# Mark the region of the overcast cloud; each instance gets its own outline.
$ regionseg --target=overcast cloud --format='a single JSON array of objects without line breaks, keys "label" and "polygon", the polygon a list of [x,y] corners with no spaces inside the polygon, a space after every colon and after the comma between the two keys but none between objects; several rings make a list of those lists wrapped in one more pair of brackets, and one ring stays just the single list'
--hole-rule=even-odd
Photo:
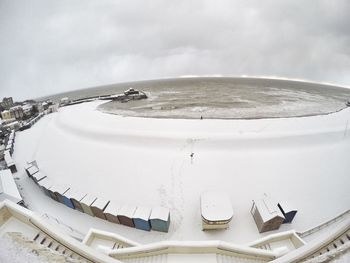
[{"label": "overcast cloud", "polygon": [[350,0],[299,1],[295,0],[281,1],[232,1],[203,1],[172,1],[62,0],[53,1],[43,0],[0,0],[0,96],[12,95],[17,99],[24,99],[76,89],[120,82],[188,75],[212,75],[235,76],[245,75],[264,76],[275,76],[327,82],[350,86]]}]

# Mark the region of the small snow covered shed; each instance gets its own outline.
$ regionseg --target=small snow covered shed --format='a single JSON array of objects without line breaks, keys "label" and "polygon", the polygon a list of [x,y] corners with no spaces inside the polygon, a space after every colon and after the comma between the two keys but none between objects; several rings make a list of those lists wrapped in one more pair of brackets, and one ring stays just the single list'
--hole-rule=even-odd
[{"label": "small snow covered shed", "polygon": [[213,191],[207,191],[201,194],[201,206],[202,226],[202,230],[223,229],[227,229],[231,220],[233,216],[233,211],[229,196],[223,192]]},{"label": "small snow covered shed", "polygon": [[17,169],[15,164],[12,158],[9,150],[5,150],[4,155],[5,162],[8,169],[10,169],[12,173],[18,172],[17,171]]},{"label": "small snow covered shed", "polygon": [[22,198],[18,190],[12,174],[10,170],[9,169],[5,169],[0,171],[0,202],[5,200],[6,199],[7,199],[17,204],[22,202]]},{"label": "small snow covered shed", "polygon": [[32,178],[35,183],[38,184],[38,182],[39,182],[45,178],[46,178],[46,174],[45,176],[41,171],[38,171],[38,172],[32,175]]},{"label": "small snow covered shed", "polygon": [[93,213],[96,217],[106,220],[104,213],[105,208],[109,205],[110,200],[109,200],[102,198],[98,197],[93,203],[91,206],[90,206]]},{"label": "small snow covered shed", "polygon": [[94,216],[93,212],[92,211],[90,206],[92,205],[97,198],[97,197],[91,194],[87,194],[84,198],[82,198],[80,202],[79,202],[82,208],[83,212],[92,216]]},{"label": "small snow covered shed", "polygon": [[292,223],[293,220],[298,210],[290,206],[285,202],[279,202],[278,205],[278,207],[284,216],[285,218],[286,219],[282,222],[285,223]]},{"label": "small snow covered shed", "polygon": [[120,224],[122,224],[131,227],[135,227],[132,219],[137,207],[136,206],[128,205],[123,205],[118,212],[118,217]]},{"label": "small snow covered shed", "polygon": [[70,208],[75,209],[73,202],[72,203],[71,198],[74,194],[75,190],[71,188],[70,187],[68,191],[67,191],[62,195],[63,199],[63,203]]},{"label": "small snow covered shed", "polygon": [[39,170],[37,166],[33,165],[30,165],[25,168],[26,172],[29,177],[33,177],[31,176],[33,175],[38,172],[39,172]]},{"label": "small snow covered shed", "polygon": [[87,193],[74,189],[74,190],[70,192],[70,199],[73,204],[75,209],[81,212],[84,212],[83,208],[80,203],[87,194]]},{"label": "small snow covered shed", "polygon": [[65,204],[64,201],[64,197],[65,193],[71,188],[69,186],[60,184],[57,184],[55,185],[50,189],[53,190],[54,194],[55,194],[56,198],[57,201],[63,204]]},{"label": "small snow covered shed", "polygon": [[149,218],[151,214],[151,208],[145,207],[137,207],[137,208],[133,216],[133,220],[135,227],[136,228],[142,230],[149,231],[151,230],[151,226],[149,220]]},{"label": "small snow covered shed", "polygon": [[253,200],[253,205],[251,209],[251,213],[254,219],[258,229],[260,233],[264,232],[278,229],[285,219],[285,218],[275,202],[271,201],[272,200],[266,197],[265,198],[257,200]]},{"label": "small snow covered shed", "polygon": [[168,208],[160,207],[155,207],[154,209],[153,207],[150,217],[150,221],[152,229],[153,230],[164,232],[168,232],[168,231],[170,224],[170,212]]},{"label": "small snow covered shed", "polygon": [[47,196],[51,197],[50,194],[49,190],[54,184],[54,182],[49,178],[47,177],[43,179],[38,182],[38,184],[42,190]]},{"label": "small snow covered shed", "polygon": [[111,201],[105,209],[104,212],[104,214],[106,218],[109,222],[120,224],[118,217],[118,212],[120,208],[120,206],[115,203],[117,202]]}]

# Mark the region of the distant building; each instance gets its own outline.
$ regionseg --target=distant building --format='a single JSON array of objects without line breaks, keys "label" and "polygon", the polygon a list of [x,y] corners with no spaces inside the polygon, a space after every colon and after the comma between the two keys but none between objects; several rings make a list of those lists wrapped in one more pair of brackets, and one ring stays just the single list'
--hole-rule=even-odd
[{"label": "distant building", "polygon": [[8,121],[12,119],[11,112],[9,110],[5,110],[1,112],[2,119],[5,121]]},{"label": "distant building", "polygon": [[3,109],[8,110],[12,107],[14,106],[13,99],[12,97],[4,97],[2,101],[1,103],[0,101],[0,105]]},{"label": "distant building", "polygon": [[11,108],[10,107],[10,111],[12,118],[15,118],[17,120],[22,120],[24,116],[24,112],[22,106],[15,106]]}]

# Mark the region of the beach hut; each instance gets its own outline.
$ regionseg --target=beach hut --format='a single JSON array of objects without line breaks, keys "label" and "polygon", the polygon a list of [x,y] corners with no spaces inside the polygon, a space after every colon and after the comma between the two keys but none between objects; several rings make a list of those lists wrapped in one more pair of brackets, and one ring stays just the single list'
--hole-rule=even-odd
[{"label": "beach hut", "polygon": [[229,228],[229,223],[232,219],[233,215],[233,211],[229,196],[225,193],[216,191],[207,191],[202,193],[200,202],[202,222],[202,230],[225,229]]},{"label": "beach hut", "polygon": [[168,232],[168,231],[170,224],[170,212],[168,208],[160,207],[154,207],[156,208],[152,208],[152,211],[150,217],[150,222],[152,230],[154,230],[164,232]]},{"label": "beach hut", "polygon": [[65,192],[62,196],[63,200],[63,203],[70,208],[75,209],[75,207],[72,201],[71,202],[71,198],[74,194],[75,190],[71,188]]},{"label": "beach hut", "polygon": [[151,226],[149,220],[149,218],[151,214],[151,208],[145,207],[137,207],[137,208],[133,216],[133,222],[135,226],[135,228],[142,230],[149,231],[151,230]]},{"label": "beach hut", "polygon": [[55,196],[55,198],[52,198],[63,204],[65,204],[64,201],[64,195],[70,188],[69,186],[62,184],[54,184],[50,189],[50,190]]},{"label": "beach hut", "polygon": [[50,178],[46,177],[45,178],[39,181],[38,184],[42,190],[47,196],[51,197],[49,191],[49,190],[54,184],[54,183]]},{"label": "beach hut", "polygon": [[106,199],[98,197],[92,205],[90,206],[93,213],[96,217],[106,220],[104,213],[105,208],[107,207],[110,201]]},{"label": "beach hut", "polygon": [[0,170],[0,202],[5,200],[6,199],[18,204],[23,202],[22,198],[18,190],[12,174],[10,169],[6,169],[4,170]]},{"label": "beach hut", "polygon": [[118,212],[120,208],[120,206],[113,201],[111,201],[105,209],[104,212],[104,214],[106,218],[109,222],[120,224],[118,217]]},{"label": "beach hut", "polygon": [[285,218],[286,219],[282,222],[285,223],[292,223],[293,220],[298,210],[288,204],[284,201],[285,202],[280,202],[278,203],[278,207],[284,216]]},{"label": "beach hut", "polygon": [[39,183],[42,179],[46,178],[46,174],[45,176],[41,171],[36,172],[38,173],[33,174],[31,178],[32,178],[35,183],[38,184],[38,181]]},{"label": "beach hut", "polygon": [[91,209],[91,206],[97,198],[97,197],[91,194],[87,194],[84,198],[82,198],[80,202],[79,202],[82,208],[83,212],[92,216],[94,216],[94,215]]},{"label": "beach hut", "polygon": [[8,169],[10,169],[12,173],[18,172],[17,171],[17,169],[15,164],[12,158],[9,150],[5,150],[4,155],[5,162]]},{"label": "beach hut", "polygon": [[81,201],[87,194],[84,192],[74,189],[74,190],[70,192],[70,199],[73,204],[75,209],[81,212],[85,212],[84,211],[81,205]]},{"label": "beach hut", "polygon": [[118,213],[118,219],[121,225],[122,224],[131,227],[135,227],[132,219],[133,217],[134,212],[135,212],[137,207],[136,206],[128,205],[123,205],[120,209]]},{"label": "beach hut", "polygon": [[285,218],[282,213],[279,209],[277,205],[277,204],[267,197],[264,198],[259,200],[253,200],[253,205],[251,209],[251,213],[254,219],[258,229],[260,233],[264,232],[278,229],[285,219]]},{"label": "beach hut", "polygon": [[39,170],[37,166],[33,165],[29,165],[29,166],[25,168],[26,172],[29,177],[33,177],[31,176],[33,175],[38,172],[39,172]]}]

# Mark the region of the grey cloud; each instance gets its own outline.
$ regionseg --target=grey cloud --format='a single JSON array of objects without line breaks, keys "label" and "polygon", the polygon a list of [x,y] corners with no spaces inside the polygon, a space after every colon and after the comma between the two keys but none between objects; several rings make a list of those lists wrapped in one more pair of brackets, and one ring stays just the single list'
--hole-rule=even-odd
[{"label": "grey cloud", "polygon": [[350,9],[350,2],[346,0],[296,1],[254,1],[250,0],[244,1],[148,1],[66,0],[56,1],[34,0],[30,1],[18,0],[0,0],[0,96],[11,95],[18,99],[30,98],[75,89],[118,82],[186,75],[252,75],[277,76],[327,82],[350,86],[350,30],[348,24]]}]

